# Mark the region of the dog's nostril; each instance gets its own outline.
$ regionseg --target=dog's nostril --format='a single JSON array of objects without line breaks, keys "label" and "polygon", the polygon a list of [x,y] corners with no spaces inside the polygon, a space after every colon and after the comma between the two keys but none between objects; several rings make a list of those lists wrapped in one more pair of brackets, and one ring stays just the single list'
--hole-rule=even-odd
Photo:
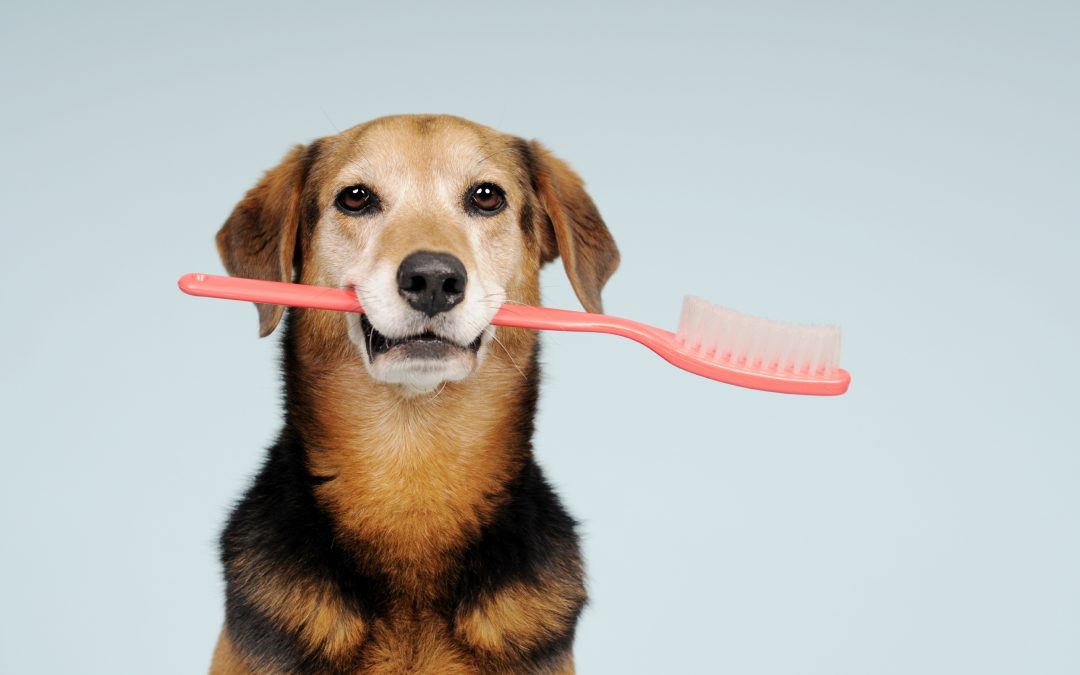
[{"label": "dog's nostril", "polygon": [[423,276],[415,275],[410,277],[409,282],[407,287],[403,286],[402,290],[413,292],[417,292],[425,290],[426,284],[425,278]]},{"label": "dog's nostril", "polygon": [[453,278],[447,278],[443,283],[443,291],[448,294],[459,294],[463,292],[463,290],[460,285],[460,280],[452,277]]}]

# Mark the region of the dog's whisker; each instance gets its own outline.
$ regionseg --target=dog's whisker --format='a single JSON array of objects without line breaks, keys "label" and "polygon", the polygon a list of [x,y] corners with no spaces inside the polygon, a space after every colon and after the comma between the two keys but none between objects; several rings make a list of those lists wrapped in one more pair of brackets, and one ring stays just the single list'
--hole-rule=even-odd
[{"label": "dog's whisker", "polygon": [[492,336],[493,341],[500,346],[509,359],[512,365],[519,373],[524,381],[528,382],[528,377],[517,364],[510,352],[494,332],[493,331]]}]

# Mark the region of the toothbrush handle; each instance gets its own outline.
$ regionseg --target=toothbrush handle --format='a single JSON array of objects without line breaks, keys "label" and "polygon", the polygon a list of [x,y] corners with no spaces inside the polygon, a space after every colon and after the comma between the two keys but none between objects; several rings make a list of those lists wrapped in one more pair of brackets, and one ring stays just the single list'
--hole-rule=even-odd
[{"label": "toothbrush handle", "polygon": [[[327,310],[363,313],[362,308],[354,292],[343,289],[197,273],[188,273],[179,278],[178,287],[189,295]],[[606,315],[569,310],[511,304],[504,304],[492,320],[494,324],[509,327],[565,331],[613,333],[643,342],[659,337],[668,332],[635,322]]]},{"label": "toothbrush handle", "polygon": [[355,294],[343,289],[198,273],[188,273],[178,279],[178,287],[189,295],[309,308],[362,313],[363,311]]}]

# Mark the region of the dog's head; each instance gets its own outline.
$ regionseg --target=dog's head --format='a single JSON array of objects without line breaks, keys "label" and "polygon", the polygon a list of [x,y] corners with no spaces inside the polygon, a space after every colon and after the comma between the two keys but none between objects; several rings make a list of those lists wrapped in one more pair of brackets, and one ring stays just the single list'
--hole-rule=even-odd
[{"label": "dog's head", "polygon": [[[366,313],[362,315],[320,312],[307,329],[324,348],[361,361],[371,379],[413,394],[432,391],[444,382],[463,380],[482,367],[496,333],[490,322],[503,302],[538,304],[540,265],[561,256],[573,288],[586,310],[601,312],[601,289],[618,264],[618,249],[578,175],[540,145],[450,116],[398,116],[382,118],[295,148],[242,199],[217,235],[218,250],[230,275],[353,289]],[[261,336],[271,334],[283,316],[282,306],[258,305]]]}]

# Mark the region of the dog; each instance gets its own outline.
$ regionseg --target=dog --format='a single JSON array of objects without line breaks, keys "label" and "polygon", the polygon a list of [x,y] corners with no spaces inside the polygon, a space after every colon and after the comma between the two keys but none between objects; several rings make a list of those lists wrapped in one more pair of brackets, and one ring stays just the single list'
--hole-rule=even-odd
[{"label": "dog", "polygon": [[293,149],[242,198],[216,236],[226,271],[235,276],[344,288],[356,293],[363,315],[257,304],[260,336],[270,335],[283,319],[284,424],[258,473],[229,519],[219,542],[226,583],[225,621],[209,668],[212,675],[264,673],[573,673],[573,634],[587,595],[576,527],[534,460],[531,444],[539,378],[537,333],[492,326],[492,318],[503,303],[540,304],[540,267],[560,256],[572,286],[586,311],[602,312],[601,290],[620,262],[617,246],[578,174],[541,145],[453,116],[406,115],[380,118]]}]

